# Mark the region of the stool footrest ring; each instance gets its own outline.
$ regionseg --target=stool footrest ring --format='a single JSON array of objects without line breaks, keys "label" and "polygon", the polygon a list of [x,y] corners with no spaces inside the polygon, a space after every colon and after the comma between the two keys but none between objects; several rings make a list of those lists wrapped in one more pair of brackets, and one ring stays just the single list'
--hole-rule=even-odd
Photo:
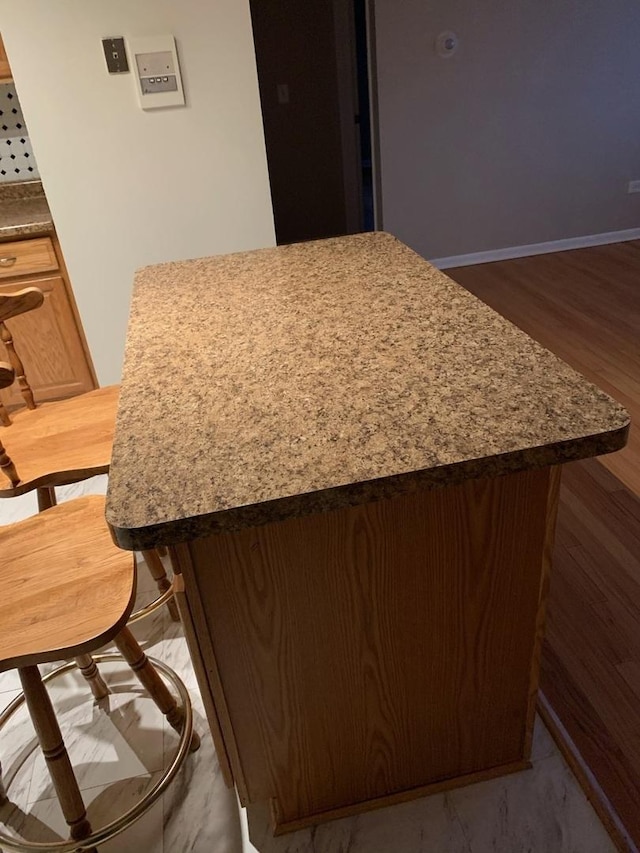
[{"label": "stool footrest ring", "polygon": [[[183,682],[171,668],[159,660],[149,657],[150,662],[176,690],[184,710],[184,725],[179,737],[178,747],[171,762],[160,778],[148,792],[133,806],[122,815],[82,840],[73,840],[43,843],[24,840],[0,832],[0,849],[4,848],[19,853],[73,853],[90,849],[107,841],[124,831],[142,816],[157,801],[173,780],[188,754],[193,732],[193,715],[189,694]],[[24,693],[19,693],[0,715],[0,730],[25,701]],[[43,684],[78,667],[75,661],[69,661],[42,677]],[[96,662],[124,662],[122,655],[115,653],[106,653],[92,656]]]},{"label": "stool footrest ring", "polygon": [[140,620],[148,616],[169,601],[174,595],[173,584],[159,596],[147,605],[142,607],[131,615],[127,621],[127,625],[131,625]]}]

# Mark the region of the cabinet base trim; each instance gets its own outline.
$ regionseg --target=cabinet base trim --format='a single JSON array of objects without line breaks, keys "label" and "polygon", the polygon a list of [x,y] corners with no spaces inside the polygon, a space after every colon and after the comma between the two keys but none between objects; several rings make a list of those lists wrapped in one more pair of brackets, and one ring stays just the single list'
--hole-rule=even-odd
[{"label": "cabinet base trim", "polygon": [[435,794],[522,771],[531,768],[531,762],[527,760],[520,760],[508,764],[432,783],[381,797],[310,815],[290,821],[280,822],[277,800],[273,799],[270,803],[271,823],[274,837],[323,823],[406,802],[433,794]]}]

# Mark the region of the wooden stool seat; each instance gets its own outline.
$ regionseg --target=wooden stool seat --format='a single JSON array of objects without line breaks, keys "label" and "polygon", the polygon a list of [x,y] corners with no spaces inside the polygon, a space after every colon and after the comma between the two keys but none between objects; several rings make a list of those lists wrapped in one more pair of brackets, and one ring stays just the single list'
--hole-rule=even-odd
[{"label": "wooden stool seat", "polygon": [[[11,326],[6,324],[19,316],[43,306],[45,296],[38,287],[30,287],[11,293],[0,293],[0,350],[5,349],[8,363],[0,362],[0,389],[12,386],[15,382],[26,407],[10,413],[0,398],[0,498],[11,498],[36,490],[39,510],[48,509],[57,503],[55,487],[72,484],[100,474],[107,474],[109,469],[120,386],[109,386],[68,399],[38,405],[16,347]],[[164,566],[158,554],[147,550],[143,556],[161,595],[151,604],[134,614],[134,618],[143,618],[165,602],[172,618],[179,622],[179,615]]]},{"label": "wooden stool seat", "polygon": [[11,424],[3,427],[1,431],[2,442],[9,457],[16,462],[20,482],[14,486],[4,474],[0,475],[0,497],[14,497],[40,487],[53,487],[80,481],[99,474],[108,473],[110,463],[119,391],[118,385],[105,387],[70,399],[41,404],[35,409],[22,408],[11,415]]},{"label": "wooden stool seat", "polygon": [[[109,471],[120,386],[115,385],[98,389],[70,399],[40,404],[35,409],[23,408],[11,414],[11,422],[0,429],[0,498],[16,497],[33,490],[37,490],[39,509],[45,509],[55,504],[55,487],[72,484]],[[160,605],[164,594],[171,590],[171,584],[159,555],[153,551],[147,551],[142,553],[146,564],[162,596],[135,616],[146,615]],[[5,387],[13,382],[15,371],[0,362],[0,387]],[[174,600],[170,596],[166,602],[172,619],[179,620]]]},{"label": "wooden stool seat", "polygon": [[[88,496],[43,511],[21,522],[0,528],[0,553],[2,557],[0,608],[0,671],[18,668],[23,691],[0,716],[0,728],[22,701],[26,702],[72,840],[40,844],[8,837],[0,830],[0,848],[29,851],[46,849],[67,853],[80,849],[95,852],[97,846],[118,834],[147,811],[177,773],[188,751],[197,749],[201,741],[192,730],[192,715],[188,692],[176,673],[164,664],[150,660],[126,625],[134,603],[136,574],[134,556],[114,546],[104,516],[104,497]],[[97,670],[96,661],[117,658],[125,661],[179,736],[178,753],[152,789],[131,809],[99,830],[92,829],[44,680],[78,665],[97,699],[108,699],[109,689]],[[76,663],[66,664],[43,679],[37,665],[64,658],[75,658]],[[100,655],[94,660],[90,654],[113,639],[120,655]],[[179,705],[157,670],[161,670],[181,697]],[[0,780],[0,801],[9,797]]]},{"label": "wooden stool seat", "polygon": [[1,530],[2,562],[0,608],[0,671],[88,653],[108,643],[126,623],[135,596],[135,574],[132,554],[121,550],[113,544],[104,517],[104,497],[88,496],[58,506]]}]

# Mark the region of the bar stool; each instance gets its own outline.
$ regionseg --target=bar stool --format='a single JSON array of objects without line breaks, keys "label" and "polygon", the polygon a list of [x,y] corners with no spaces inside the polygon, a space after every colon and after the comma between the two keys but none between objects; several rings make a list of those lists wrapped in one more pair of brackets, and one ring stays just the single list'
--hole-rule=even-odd
[{"label": "bar stool", "polygon": [[[47,850],[65,852],[91,850],[123,831],[148,810],[175,777],[188,752],[199,748],[199,738],[192,728],[192,713],[188,692],[177,674],[163,663],[148,658],[126,626],[135,598],[134,556],[114,546],[104,519],[104,498],[88,496],[53,507],[27,519],[0,529],[3,593],[0,597],[0,672],[17,667],[23,691],[0,716],[0,730],[25,700],[57,795],[70,832],[70,840],[41,844],[0,834],[0,849],[23,851]],[[84,662],[95,695],[107,696],[109,689],[97,670],[96,662],[124,659],[170,724],[180,735],[176,756],[150,791],[128,812],[98,830],[92,830],[45,683]],[[72,658],[81,663],[69,662],[41,678],[38,664]],[[90,655],[112,640],[121,654]],[[179,705],[158,673],[159,669],[179,695]]]},{"label": "bar stool", "polygon": [[[5,322],[40,307],[44,301],[44,295],[38,287],[30,287],[16,292],[0,294],[0,336],[15,375],[1,387],[8,387],[15,380],[26,406],[10,414],[0,400],[1,439],[4,445],[6,458],[0,469],[5,476],[0,476],[0,498],[15,497],[36,490],[39,511],[56,504],[55,487],[72,484],[109,471],[119,392],[119,386],[108,386],[67,399],[36,405],[23,363],[17,352],[11,331]],[[155,550],[141,552],[159,591],[159,597],[135,616],[141,618],[166,603],[173,621],[179,621],[171,584],[159,555]]]}]

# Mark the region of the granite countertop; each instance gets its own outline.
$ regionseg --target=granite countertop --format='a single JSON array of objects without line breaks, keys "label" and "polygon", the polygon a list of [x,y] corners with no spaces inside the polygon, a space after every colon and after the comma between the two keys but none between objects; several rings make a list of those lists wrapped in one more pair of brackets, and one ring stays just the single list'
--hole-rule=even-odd
[{"label": "granite countertop", "polygon": [[53,224],[48,205],[40,181],[29,181],[4,184],[0,184],[0,241],[47,234],[53,232]]},{"label": "granite countertop", "polygon": [[625,445],[630,418],[622,407],[479,300],[390,235],[381,232],[147,267],[136,274],[107,502],[107,519],[120,546],[130,549],[145,548],[377,499],[400,493],[553,464],[614,451]]}]

